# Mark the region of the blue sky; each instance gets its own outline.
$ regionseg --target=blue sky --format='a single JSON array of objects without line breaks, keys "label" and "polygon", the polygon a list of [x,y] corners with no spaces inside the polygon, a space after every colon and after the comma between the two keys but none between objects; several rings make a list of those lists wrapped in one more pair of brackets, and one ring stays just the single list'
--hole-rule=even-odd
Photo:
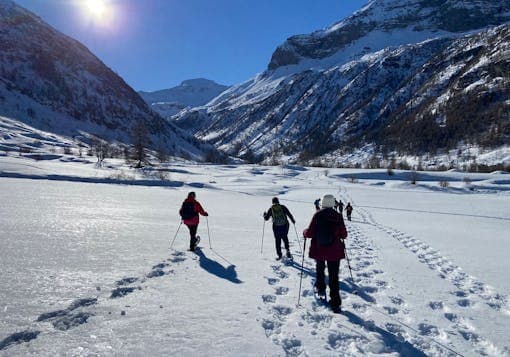
[{"label": "blue sky", "polygon": [[[172,87],[179,84],[182,80],[201,77],[208,78],[222,84],[238,84],[265,70],[275,48],[287,38],[296,34],[308,33],[325,27],[348,16],[365,4],[367,0],[195,0],[14,0],[62,32],[82,42],[107,65],[124,78],[134,89],[150,91]],[[87,1],[104,1],[106,11],[96,15],[87,8]]]}]

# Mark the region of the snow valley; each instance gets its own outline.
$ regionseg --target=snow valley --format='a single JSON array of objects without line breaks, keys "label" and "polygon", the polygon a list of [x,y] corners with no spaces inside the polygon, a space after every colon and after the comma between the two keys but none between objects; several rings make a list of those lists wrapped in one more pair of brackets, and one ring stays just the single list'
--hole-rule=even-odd
[{"label": "snow valley", "polygon": [[[227,86],[202,78],[182,81],[180,86],[155,92],[137,92],[82,44],[54,29],[36,15],[8,0],[0,0],[0,351],[0,356],[433,356],[510,356],[510,284],[505,272],[510,271],[510,171],[509,1],[473,1],[373,0],[348,18],[308,35],[292,36],[275,50],[266,70],[242,84]],[[314,202],[328,193],[353,206],[353,218],[347,222],[347,257],[340,265],[342,313],[333,313],[314,292],[316,269],[302,234],[315,212]],[[290,226],[290,255],[277,260],[271,223],[262,220],[275,196],[291,211],[297,222]],[[189,233],[178,214],[182,202],[192,190],[205,210],[198,229],[201,244],[191,252]]]},{"label": "snow valley", "polygon": [[[422,175],[413,186],[404,172],[396,171],[391,177],[384,171],[238,165],[210,166],[174,161],[165,168],[169,175],[166,181],[140,177],[120,178],[115,174],[125,163],[111,159],[101,169],[90,163],[56,159],[38,160],[0,155],[2,270],[0,281],[0,356],[102,355],[311,355],[509,355],[508,332],[510,325],[509,285],[504,273],[510,268],[506,255],[510,245],[507,232],[510,225],[510,181],[505,173],[471,174],[452,172]],[[314,262],[305,257],[301,305],[296,307],[301,269],[302,233],[314,212],[313,201],[327,192],[354,206],[353,221],[348,223],[347,247],[354,279],[350,278],[345,260],[341,267],[341,292],[344,314],[333,314],[313,298]],[[297,221],[289,234],[294,262],[276,262],[271,227],[260,217],[275,195],[291,210]],[[211,215],[199,225],[200,247],[195,253],[187,251],[189,236],[182,226],[170,251],[170,244],[179,226],[178,210],[188,191],[197,191],[197,198]],[[447,188],[438,184],[446,179],[450,183]]]}]

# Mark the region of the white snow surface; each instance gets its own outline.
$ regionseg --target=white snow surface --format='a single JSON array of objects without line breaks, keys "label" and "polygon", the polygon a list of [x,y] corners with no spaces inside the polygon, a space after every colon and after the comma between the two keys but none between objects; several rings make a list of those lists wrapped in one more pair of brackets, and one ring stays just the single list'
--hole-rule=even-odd
[{"label": "white snow surface", "polygon": [[[457,172],[419,173],[417,185],[409,184],[408,172],[398,171],[391,177],[383,170],[358,170],[236,165],[213,166],[172,162],[154,169],[168,172],[168,180],[161,181],[125,166],[122,162],[108,159],[101,168],[68,156],[34,158],[0,150],[0,245],[0,356],[297,356],[401,356],[509,355],[510,306],[508,300],[510,285],[506,273],[510,268],[509,252],[510,242],[510,174],[469,174]],[[334,314],[313,297],[314,262],[306,256],[301,271],[302,232],[314,213],[313,201],[327,193],[354,205],[353,220],[346,223],[349,235],[346,242],[354,281],[344,259],[340,267],[343,314]],[[295,261],[276,262],[271,224],[263,221],[261,213],[269,208],[272,196],[279,197],[297,219],[288,234]],[[190,236],[177,215],[181,202],[193,190],[209,215],[199,226],[200,247],[195,253],[187,251]],[[126,170],[130,179],[114,180],[117,171]],[[441,188],[437,182],[449,180],[450,188]],[[298,302],[301,275],[303,284]]]}]

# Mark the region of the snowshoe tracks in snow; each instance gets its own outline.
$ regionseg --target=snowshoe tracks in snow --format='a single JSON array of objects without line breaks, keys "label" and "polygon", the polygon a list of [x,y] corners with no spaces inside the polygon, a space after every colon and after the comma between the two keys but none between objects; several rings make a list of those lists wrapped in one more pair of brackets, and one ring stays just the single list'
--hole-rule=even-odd
[{"label": "snowshoe tracks in snow", "polygon": [[265,305],[265,309],[267,313],[267,317],[262,319],[262,326],[267,337],[271,339],[273,343],[282,347],[286,355],[295,356],[303,354],[302,342],[292,334],[287,333],[283,327],[288,323],[288,318],[295,312],[295,307],[283,303],[279,303],[278,299],[287,295],[290,289],[286,286],[282,285],[289,277],[289,273],[284,271],[284,267],[293,263],[285,260],[281,263],[271,265],[271,276],[264,276],[268,284],[273,290],[274,294],[268,294],[262,295],[262,300]]},{"label": "snowshoe tracks in snow", "polygon": [[363,222],[371,225],[379,229],[400,242],[408,249],[416,255],[420,263],[427,265],[430,269],[436,271],[441,278],[449,281],[458,288],[453,294],[463,293],[466,299],[459,299],[458,304],[465,307],[473,306],[475,304],[471,299],[467,300],[467,296],[475,295],[496,311],[500,311],[508,315],[510,314],[510,308],[508,302],[508,297],[495,292],[493,288],[481,282],[463,271],[464,270],[440,254],[441,253],[425,243],[397,229],[379,224],[367,210],[360,208],[358,214],[363,218]]},{"label": "snowshoe tracks in snow", "polygon": [[[470,323],[468,318],[463,317],[462,310],[474,308],[479,303],[484,303],[497,312],[508,314],[508,297],[494,292],[492,288],[464,272],[464,271],[427,244],[405,233],[394,228],[385,226],[376,222],[372,215],[364,209],[359,209],[363,222],[375,227],[402,243],[404,247],[413,253],[421,264],[425,264],[428,268],[437,272],[440,278],[450,281],[456,287],[449,293],[452,295],[454,304],[441,301],[431,301],[427,304],[433,313],[441,313],[446,320],[450,323],[448,328],[442,329],[425,322],[418,323],[417,330],[420,335],[444,341],[449,340],[449,335],[459,335],[467,342],[471,344],[477,353],[485,355],[504,355],[501,351],[486,338],[477,333],[475,327]],[[388,306],[384,306],[385,313],[389,315],[397,315],[398,311]],[[402,298],[390,297],[391,301],[396,305],[406,305]],[[356,275],[363,279],[371,276],[357,273]],[[386,324],[393,330],[397,332],[394,326]],[[356,239],[356,230],[353,235]]]},{"label": "snowshoe tracks in snow", "polygon": [[[66,331],[84,324],[88,322],[89,318],[95,316],[93,309],[100,301],[99,297],[92,297],[88,298],[81,298],[74,301],[65,309],[52,311],[41,314],[36,319],[35,323],[50,323],[55,330]],[[119,280],[114,283],[115,287],[110,292],[109,299],[115,299],[122,298],[138,290],[142,290],[142,286],[136,284],[146,282],[147,279],[151,279],[174,273],[173,270],[169,269],[169,262],[178,264],[186,260],[186,256],[184,252],[174,252],[170,258],[163,262],[153,266],[150,272],[141,277],[126,277]],[[28,330],[14,333],[8,336],[0,342],[0,351],[7,349],[13,346],[29,342],[40,337],[41,330]],[[98,286],[97,291],[102,291]]]}]

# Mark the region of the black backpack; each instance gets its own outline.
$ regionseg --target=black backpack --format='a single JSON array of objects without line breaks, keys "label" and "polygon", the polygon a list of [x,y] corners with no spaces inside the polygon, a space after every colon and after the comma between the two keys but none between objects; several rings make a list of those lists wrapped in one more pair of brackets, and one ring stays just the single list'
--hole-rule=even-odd
[{"label": "black backpack", "polygon": [[319,246],[327,246],[332,245],[335,239],[336,223],[327,217],[320,217],[319,215],[317,222],[316,234],[315,238]]},{"label": "black backpack", "polygon": [[195,203],[191,201],[187,201],[183,203],[181,209],[181,218],[185,220],[190,219],[198,215],[198,213],[195,209]]}]

